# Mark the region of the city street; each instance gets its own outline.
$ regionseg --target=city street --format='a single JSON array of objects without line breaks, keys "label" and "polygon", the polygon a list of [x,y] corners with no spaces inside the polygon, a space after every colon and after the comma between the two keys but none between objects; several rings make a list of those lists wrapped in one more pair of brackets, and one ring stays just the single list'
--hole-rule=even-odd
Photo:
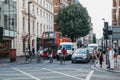
[{"label": "city street", "polygon": [[35,60],[31,63],[29,64],[23,63],[25,62],[19,63],[12,63],[14,64],[13,66],[11,62],[10,64],[3,67],[0,67],[0,80],[119,80],[120,78],[119,73],[112,72],[101,70],[100,70],[96,68],[92,65],[89,63],[77,63],[73,64],[69,61],[68,61],[64,64],[60,64],[59,61],[56,60],[55,59],[53,63],[49,63],[49,62],[50,61],[46,60],[42,63],[36,63]]}]

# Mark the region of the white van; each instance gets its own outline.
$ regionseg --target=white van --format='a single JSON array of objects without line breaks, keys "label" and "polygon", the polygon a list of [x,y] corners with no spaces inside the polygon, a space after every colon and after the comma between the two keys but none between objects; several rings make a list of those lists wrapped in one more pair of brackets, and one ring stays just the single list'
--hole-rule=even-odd
[{"label": "white van", "polygon": [[99,47],[98,44],[92,43],[94,44],[88,44],[88,47],[87,47],[90,54],[91,55],[93,51],[94,48],[96,47],[98,51]]},{"label": "white van", "polygon": [[71,57],[75,48],[75,44],[71,42],[63,42],[59,44],[57,52],[57,58],[59,61],[59,54],[61,54],[61,51],[64,47],[67,51],[67,54],[66,59],[71,59]]}]

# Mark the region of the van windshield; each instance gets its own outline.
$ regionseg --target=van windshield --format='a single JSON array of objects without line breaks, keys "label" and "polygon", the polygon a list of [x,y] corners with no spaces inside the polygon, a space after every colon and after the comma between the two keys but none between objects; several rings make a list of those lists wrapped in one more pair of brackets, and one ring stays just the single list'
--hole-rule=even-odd
[{"label": "van windshield", "polygon": [[95,47],[98,47],[96,46],[88,46],[89,53],[90,52],[92,52]]},{"label": "van windshield", "polygon": [[62,50],[64,48],[67,50],[71,50],[72,46],[70,45],[60,45],[58,48],[58,50]]}]

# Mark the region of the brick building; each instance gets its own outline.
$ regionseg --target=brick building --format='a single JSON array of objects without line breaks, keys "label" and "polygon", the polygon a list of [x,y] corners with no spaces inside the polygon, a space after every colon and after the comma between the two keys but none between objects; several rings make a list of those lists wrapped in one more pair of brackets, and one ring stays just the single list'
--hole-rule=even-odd
[{"label": "brick building", "polygon": [[117,26],[120,25],[120,0],[113,0],[113,4],[112,15],[112,25],[116,26],[115,25]]}]

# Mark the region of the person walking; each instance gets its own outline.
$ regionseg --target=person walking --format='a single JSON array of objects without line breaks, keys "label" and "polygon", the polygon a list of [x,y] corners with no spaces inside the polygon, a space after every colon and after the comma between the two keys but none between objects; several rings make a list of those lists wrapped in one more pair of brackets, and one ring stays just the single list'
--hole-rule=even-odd
[{"label": "person walking", "polygon": [[92,52],[92,63],[95,64],[97,62],[98,58],[98,54],[97,47],[94,47],[93,51]]},{"label": "person walking", "polygon": [[25,60],[27,64],[29,61],[30,56],[29,53],[29,49],[27,47],[25,50]]},{"label": "person walking", "polygon": [[53,61],[52,52],[53,52],[50,46],[48,49],[48,57],[51,64]]},{"label": "person walking", "polygon": [[109,55],[110,66],[110,70],[114,70],[114,56],[115,52],[112,47],[113,46],[110,46]]},{"label": "person walking", "polygon": [[104,59],[103,58],[103,54],[101,49],[98,50],[99,58],[98,56],[99,60],[100,67],[102,67],[102,63]]}]

